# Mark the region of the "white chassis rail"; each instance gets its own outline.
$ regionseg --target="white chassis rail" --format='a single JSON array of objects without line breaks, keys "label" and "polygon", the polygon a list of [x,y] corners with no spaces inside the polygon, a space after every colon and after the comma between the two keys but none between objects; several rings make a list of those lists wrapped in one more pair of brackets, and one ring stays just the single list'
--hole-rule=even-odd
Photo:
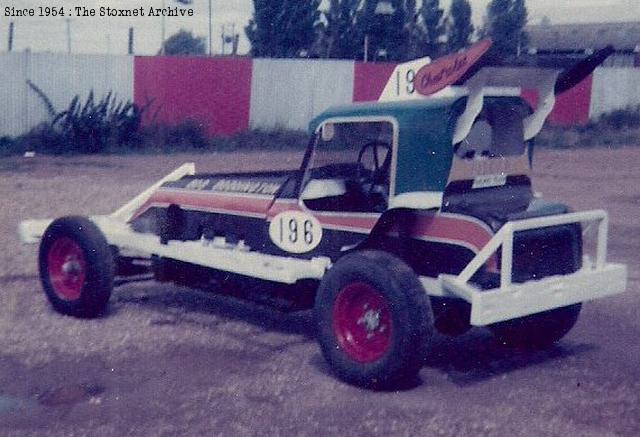
[{"label": "white chassis rail", "polygon": [[[531,314],[623,292],[626,287],[626,269],[624,265],[607,263],[608,215],[599,210],[507,222],[459,275],[441,275],[437,278],[421,277],[421,281],[428,295],[462,298],[471,304],[471,325],[481,326],[525,316]],[[242,245],[229,245],[222,239],[184,242],[174,241],[162,245],[158,236],[134,232],[127,223],[136,209],[144,203],[161,184],[195,173],[195,166],[190,162],[178,168],[110,215],[90,217],[92,221],[100,228],[109,243],[117,247],[122,251],[154,255],[234,273],[282,283],[292,284],[302,279],[321,279],[331,263],[327,257],[320,257],[309,260],[267,255],[252,251]],[[550,277],[519,284],[512,284],[513,239],[516,232],[578,222],[598,222],[598,233],[595,265],[586,259],[581,269],[573,274]],[[468,281],[501,247],[502,251],[500,278],[500,287],[489,290],[481,290]],[[18,225],[22,242],[34,244],[39,241],[52,220],[25,220]]]}]

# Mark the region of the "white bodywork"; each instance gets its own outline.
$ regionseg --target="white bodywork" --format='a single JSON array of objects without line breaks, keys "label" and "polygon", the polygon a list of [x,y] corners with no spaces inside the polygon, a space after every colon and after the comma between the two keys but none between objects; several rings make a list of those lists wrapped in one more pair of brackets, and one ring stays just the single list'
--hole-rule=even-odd
[{"label": "white bodywork", "polygon": [[[212,241],[207,240],[197,241],[171,241],[166,244],[161,244],[159,236],[135,232],[127,222],[138,208],[148,199],[155,190],[165,182],[177,180],[186,175],[195,174],[195,164],[189,163],[178,168],[110,215],[90,217],[106,237],[109,244],[118,247],[119,251],[159,256],[207,267],[276,282],[291,284],[303,279],[321,279],[330,264],[330,259],[323,257],[318,257],[311,260],[303,260],[291,257],[272,256],[249,250],[243,243],[232,245],[226,243],[223,238],[217,238]],[[38,243],[52,219],[43,220],[27,220],[19,223],[19,234],[22,242],[32,244]]]},{"label": "white bodywork", "polygon": [[[507,222],[459,275],[441,275],[437,278],[420,277],[427,294],[435,296],[446,296],[464,299],[471,304],[471,325],[480,326],[623,292],[626,287],[626,266],[606,262],[607,249],[608,217],[605,211],[591,211]],[[134,232],[128,222],[135,210],[146,201],[153,191],[163,183],[195,172],[194,164],[185,164],[162,179],[111,215],[90,217],[92,221],[100,228],[109,243],[124,251],[159,256],[238,274],[281,283],[292,284],[303,279],[321,279],[331,264],[330,258],[319,257],[308,260],[279,256],[267,255],[251,250],[241,242],[235,245],[227,244],[222,238],[198,241],[172,241],[163,245],[157,235]],[[585,262],[582,270],[569,275],[555,276],[513,285],[511,280],[514,232],[578,222],[598,222],[597,250],[595,263]],[[502,250],[500,287],[492,290],[481,290],[469,283],[470,278],[478,271],[501,246]],[[39,241],[52,219],[22,221],[18,227],[22,242],[34,244]],[[407,199],[408,204],[425,199]]]},{"label": "white bodywork", "polygon": [[438,209],[442,206],[443,192],[427,191],[421,192],[412,192],[402,193],[393,197],[389,201],[389,209],[405,208],[423,210]]},{"label": "white bodywork", "polygon": [[306,185],[301,195],[301,200],[311,200],[343,195],[347,192],[344,180],[338,179],[312,179]]}]

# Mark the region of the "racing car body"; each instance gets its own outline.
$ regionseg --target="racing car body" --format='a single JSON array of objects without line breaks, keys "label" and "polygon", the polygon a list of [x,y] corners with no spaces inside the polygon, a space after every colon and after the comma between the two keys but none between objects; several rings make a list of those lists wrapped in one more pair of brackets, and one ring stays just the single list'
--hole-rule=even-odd
[{"label": "racing car body", "polygon": [[[485,69],[470,73],[489,45],[482,43],[452,59],[399,65],[384,93],[388,101],[331,108],[309,122],[311,138],[300,168],[289,172],[197,174],[193,163],[182,166],[109,216],[24,221],[19,228],[24,242],[40,242],[40,271],[45,291],[56,310],[73,315],[98,315],[107,303],[115,276],[135,275],[149,267],[155,278],[200,286],[222,276],[250,277],[282,284],[309,284],[322,352],[340,377],[355,384],[387,386],[418,372],[433,328],[448,334],[460,334],[471,326],[489,326],[504,343],[540,347],[554,343],[569,331],[577,319],[581,302],[622,292],[626,285],[626,267],[606,262],[608,221],[605,211],[572,212],[564,205],[545,201],[533,192],[530,174],[534,138],[553,105],[553,94],[577,73],[546,72]],[[519,96],[523,77],[536,83],[541,101],[534,110]],[[588,255],[582,235],[595,224],[596,233],[594,256]],[[463,79],[464,87],[445,87]],[[429,97],[413,98],[428,88]],[[498,77],[516,77],[506,84]]]}]

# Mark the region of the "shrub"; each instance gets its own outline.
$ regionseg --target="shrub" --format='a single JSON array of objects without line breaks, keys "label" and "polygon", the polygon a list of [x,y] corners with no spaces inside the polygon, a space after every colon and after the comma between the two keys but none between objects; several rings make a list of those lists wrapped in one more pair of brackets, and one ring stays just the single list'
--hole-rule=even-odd
[{"label": "shrub", "polygon": [[175,125],[171,125],[162,123],[156,123],[143,127],[139,132],[137,138],[138,150],[145,152],[163,152],[168,153],[184,151],[205,150],[209,148],[210,144],[210,140],[202,124],[192,120],[186,120]]},{"label": "shrub", "polygon": [[202,124],[192,120],[186,120],[171,128],[168,132],[167,142],[170,148],[185,149],[193,149],[202,150],[207,149],[210,143],[205,130]]},{"label": "shrub", "polygon": [[569,127],[545,126],[536,139],[536,145],[549,148],[569,148],[602,147],[612,148],[626,146],[640,145],[640,107],[616,110],[602,115],[596,120],[591,121],[582,126]]},{"label": "shrub", "polygon": [[262,129],[255,129],[239,132],[229,137],[217,137],[212,140],[213,143],[212,148],[215,150],[275,150],[298,149],[304,149],[308,142],[308,134],[303,131],[287,129],[281,127],[272,130]]},{"label": "shrub", "polygon": [[20,145],[22,149],[45,154],[68,154],[76,152],[78,150],[70,148],[66,140],[61,133],[56,130],[48,123],[41,123],[24,135],[17,138],[16,143]]},{"label": "shrub", "polygon": [[23,154],[25,150],[22,148],[20,143],[14,139],[6,136],[2,136],[4,137],[0,137],[0,157],[10,156],[19,154]]},{"label": "shrub", "polygon": [[636,107],[634,108],[618,109],[600,116],[599,123],[605,126],[613,129],[634,128],[640,127],[640,107]]},{"label": "shrub", "polygon": [[125,102],[117,101],[111,92],[98,101],[96,101],[92,90],[84,103],[80,102],[80,98],[77,94],[66,109],[58,113],[46,94],[30,81],[26,81],[31,89],[41,98],[51,118],[50,122],[37,127],[27,134],[25,139],[34,143],[34,149],[44,152],[57,154],[66,153],[100,153],[116,147],[135,146],[134,141],[141,122],[144,110],[129,101]]}]

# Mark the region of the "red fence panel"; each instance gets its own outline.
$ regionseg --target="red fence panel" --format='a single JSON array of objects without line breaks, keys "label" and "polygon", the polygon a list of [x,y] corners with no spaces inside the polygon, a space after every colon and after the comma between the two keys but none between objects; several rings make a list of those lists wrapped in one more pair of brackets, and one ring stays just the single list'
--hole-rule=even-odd
[{"label": "red fence panel", "polygon": [[[567,127],[586,124],[589,120],[593,75],[590,75],[573,88],[556,97],[556,102],[553,110],[547,120],[550,125]],[[522,90],[522,97],[534,108],[536,107],[538,98],[536,90]]]},{"label": "red fence panel", "polygon": [[354,69],[354,77],[353,102],[370,101],[374,101],[378,100],[388,80],[396,67],[396,64],[388,63],[368,63],[356,62]]},{"label": "red fence panel", "polygon": [[252,67],[252,60],[244,58],[170,57],[136,57],[134,67],[134,100],[136,104],[143,105],[151,101],[151,106],[145,119],[147,124],[153,121],[175,124],[188,119],[201,123],[209,134],[228,135],[249,128],[249,119]]}]

